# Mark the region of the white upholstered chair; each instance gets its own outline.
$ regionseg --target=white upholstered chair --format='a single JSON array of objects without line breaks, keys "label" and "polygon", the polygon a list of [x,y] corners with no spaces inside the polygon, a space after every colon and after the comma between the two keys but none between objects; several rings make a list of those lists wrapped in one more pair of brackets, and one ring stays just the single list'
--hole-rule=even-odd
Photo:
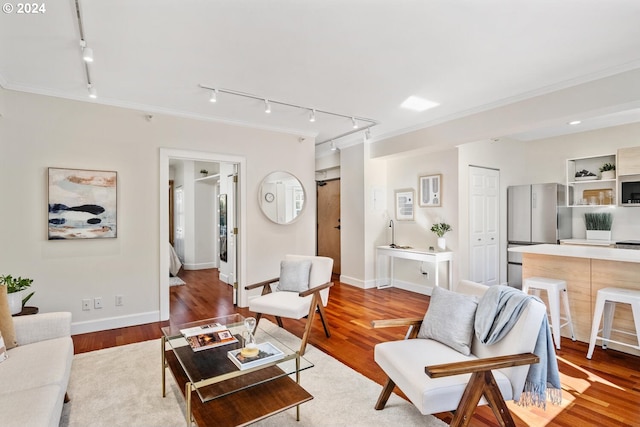
[{"label": "white upholstered chair", "polygon": [[[375,406],[379,411],[383,408],[396,385],[423,414],[431,414],[455,411],[451,426],[467,426],[477,405],[489,404],[501,426],[515,426],[505,401],[519,398],[523,390],[530,364],[538,362],[538,358],[533,352],[546,310],[545,305],[537,301],[530,301],[517,322],[506,336],[493,345],[482,344],[474,334],[466,355],[434,339],[417,338],[423,319],[400,319],[371,322],[374,328],[406,325],[410,327],[407,339],[376,344],[374,359],[386,374],[388,378]],[[468,281],[461,281],[455,292],[480,296],[487,290],[487,286]],[[457,321],[454,304],[445,309],[444,329],[455,329]]]},{"label": "white upholstered chair", "polygon": [[[247,286],[245,289],[249,290],[262,287],[262,294],[258,297],[249,300],[249,310],[256,313],[256,318],[258,322],[263,314],[275,316],[278,326],[283,327],[282,318],[301,319],[307,316],[305,329],[300,348],[300,355],[304,354],[306,346],[311,331],[313,319],[317,310],[322,322],[326,336],[330,338],[330,332],[324,309],[328,303],[330,287],[334,285],[331,281],[333,265],[333,259],[319,256],[287,255],[281,267],[281,277],[276,278]],[[281,281],[286,280],[282,275],[290,267],[296,270],[293,276],[296,280],[300,272],[299,268],[305,262],[310,264],[307,283],[303,279],[293,284],[291,278],[287,279],[288,290],[281,290]]]}]

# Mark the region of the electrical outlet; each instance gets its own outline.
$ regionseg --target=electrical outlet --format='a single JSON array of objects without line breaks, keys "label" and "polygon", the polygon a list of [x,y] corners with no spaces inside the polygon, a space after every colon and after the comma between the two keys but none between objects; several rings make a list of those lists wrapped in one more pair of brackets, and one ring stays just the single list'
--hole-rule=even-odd
[{"label": "electrical outlet", "polygon": [[95,297],[94,300],[94,307],[95,309],[99,309],[103,308],[103,304],[102,297]]},{"label": "electrical outlet", "polygon": [[123,296],[121,295],[116,295],[115,298],[115,305],[118,306],[123,306]]},{"label": "electrical outlet", "polygon": [[82,299],[82,310],[84,311],[88,311],[91,309],[90,304],[91,300],[89,299]]}]

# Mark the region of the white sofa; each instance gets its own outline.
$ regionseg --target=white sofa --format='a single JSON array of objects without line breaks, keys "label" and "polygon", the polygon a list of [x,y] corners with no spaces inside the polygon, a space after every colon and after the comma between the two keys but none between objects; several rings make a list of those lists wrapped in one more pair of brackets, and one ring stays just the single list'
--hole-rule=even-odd
[{"label": "white sofa", "polygon": [[0,427],[37,427],[42,426],[53,427],[59,425],[63,405],[69,380],[74,350],[70,334],[71,326],[71,313],[59,312],[13,317],[18,346],[8,350],[8,359],[0,363]]}]

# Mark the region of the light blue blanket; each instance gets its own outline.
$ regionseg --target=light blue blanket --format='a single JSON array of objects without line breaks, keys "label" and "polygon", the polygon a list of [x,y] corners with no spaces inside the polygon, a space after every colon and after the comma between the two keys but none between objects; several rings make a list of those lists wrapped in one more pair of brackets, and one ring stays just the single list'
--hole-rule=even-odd
[{"label": "light blue blanket", "polygon": [[[506,286],[496,285],[489,288],[478,304],[475,321],[475,332],[478,339],[484,344],[491,345],[501,340],[511,329],[517,321],[531,299],[539,300],[538,298],[528,295],[517,289]],[[547,316],[544,315],[533,353],[541,359],[539,363],[530,365],[523,393],[519,398],[515,395],[514,400],[519,404],[525,406],[533,405],[545,408],[547,398],[554,404],[561,404],[561,387],[554,345],[550,328],[548,323]]]}]

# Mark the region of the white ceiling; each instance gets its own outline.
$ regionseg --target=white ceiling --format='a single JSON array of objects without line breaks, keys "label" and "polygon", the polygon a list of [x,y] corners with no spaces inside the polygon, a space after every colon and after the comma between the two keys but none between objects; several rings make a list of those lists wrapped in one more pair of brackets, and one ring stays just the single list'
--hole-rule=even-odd
[{"label": "white ceiling", "polygon": [[[319,143],[351,130],[351,120],[319,115],[315,123],[308,122],[308,111],[273,104],[271,114],[265,114],[263,102],[219,93],[217,104],[208,103],[209,93],[198,85],[229,89],[301,106],[376,120],[379,124],[372,128],[373,142],[414,130],[440,126],[469,117],[500,108],[505,113],[533,97],[545,95],[550,107],[563,95],[568,106],[553,117],[525,120],[517,129],[494,126],[494,137],[509,136],[526,140],[640,120],[640,81],[628,72],[640,71],[640,0],[359,0],[79,0],[86,43],[93,49],[95,60],[88,68],[98,99],[89,100],[74,0],[45,1],[46,12],[36,15],[0,14],[0,84],[3,88],[134,108],[147,113],[164,113],[294,132],[303,136],[316,136]],[[438,102],[442,105],[418,114],[398,107],[411,94]],[[598,102],[585,102],[579,92],[585,83],[603,81],[601,92],[583,92]],[[582,126],[567,127],[567,118],[583,119]],[[363,138],[359,134],[337,141],[344,145]],[[486,131],[466,134],[463,139],[481,138]],[[461,138],[451,138],[451,144],[460,143]]]}]

